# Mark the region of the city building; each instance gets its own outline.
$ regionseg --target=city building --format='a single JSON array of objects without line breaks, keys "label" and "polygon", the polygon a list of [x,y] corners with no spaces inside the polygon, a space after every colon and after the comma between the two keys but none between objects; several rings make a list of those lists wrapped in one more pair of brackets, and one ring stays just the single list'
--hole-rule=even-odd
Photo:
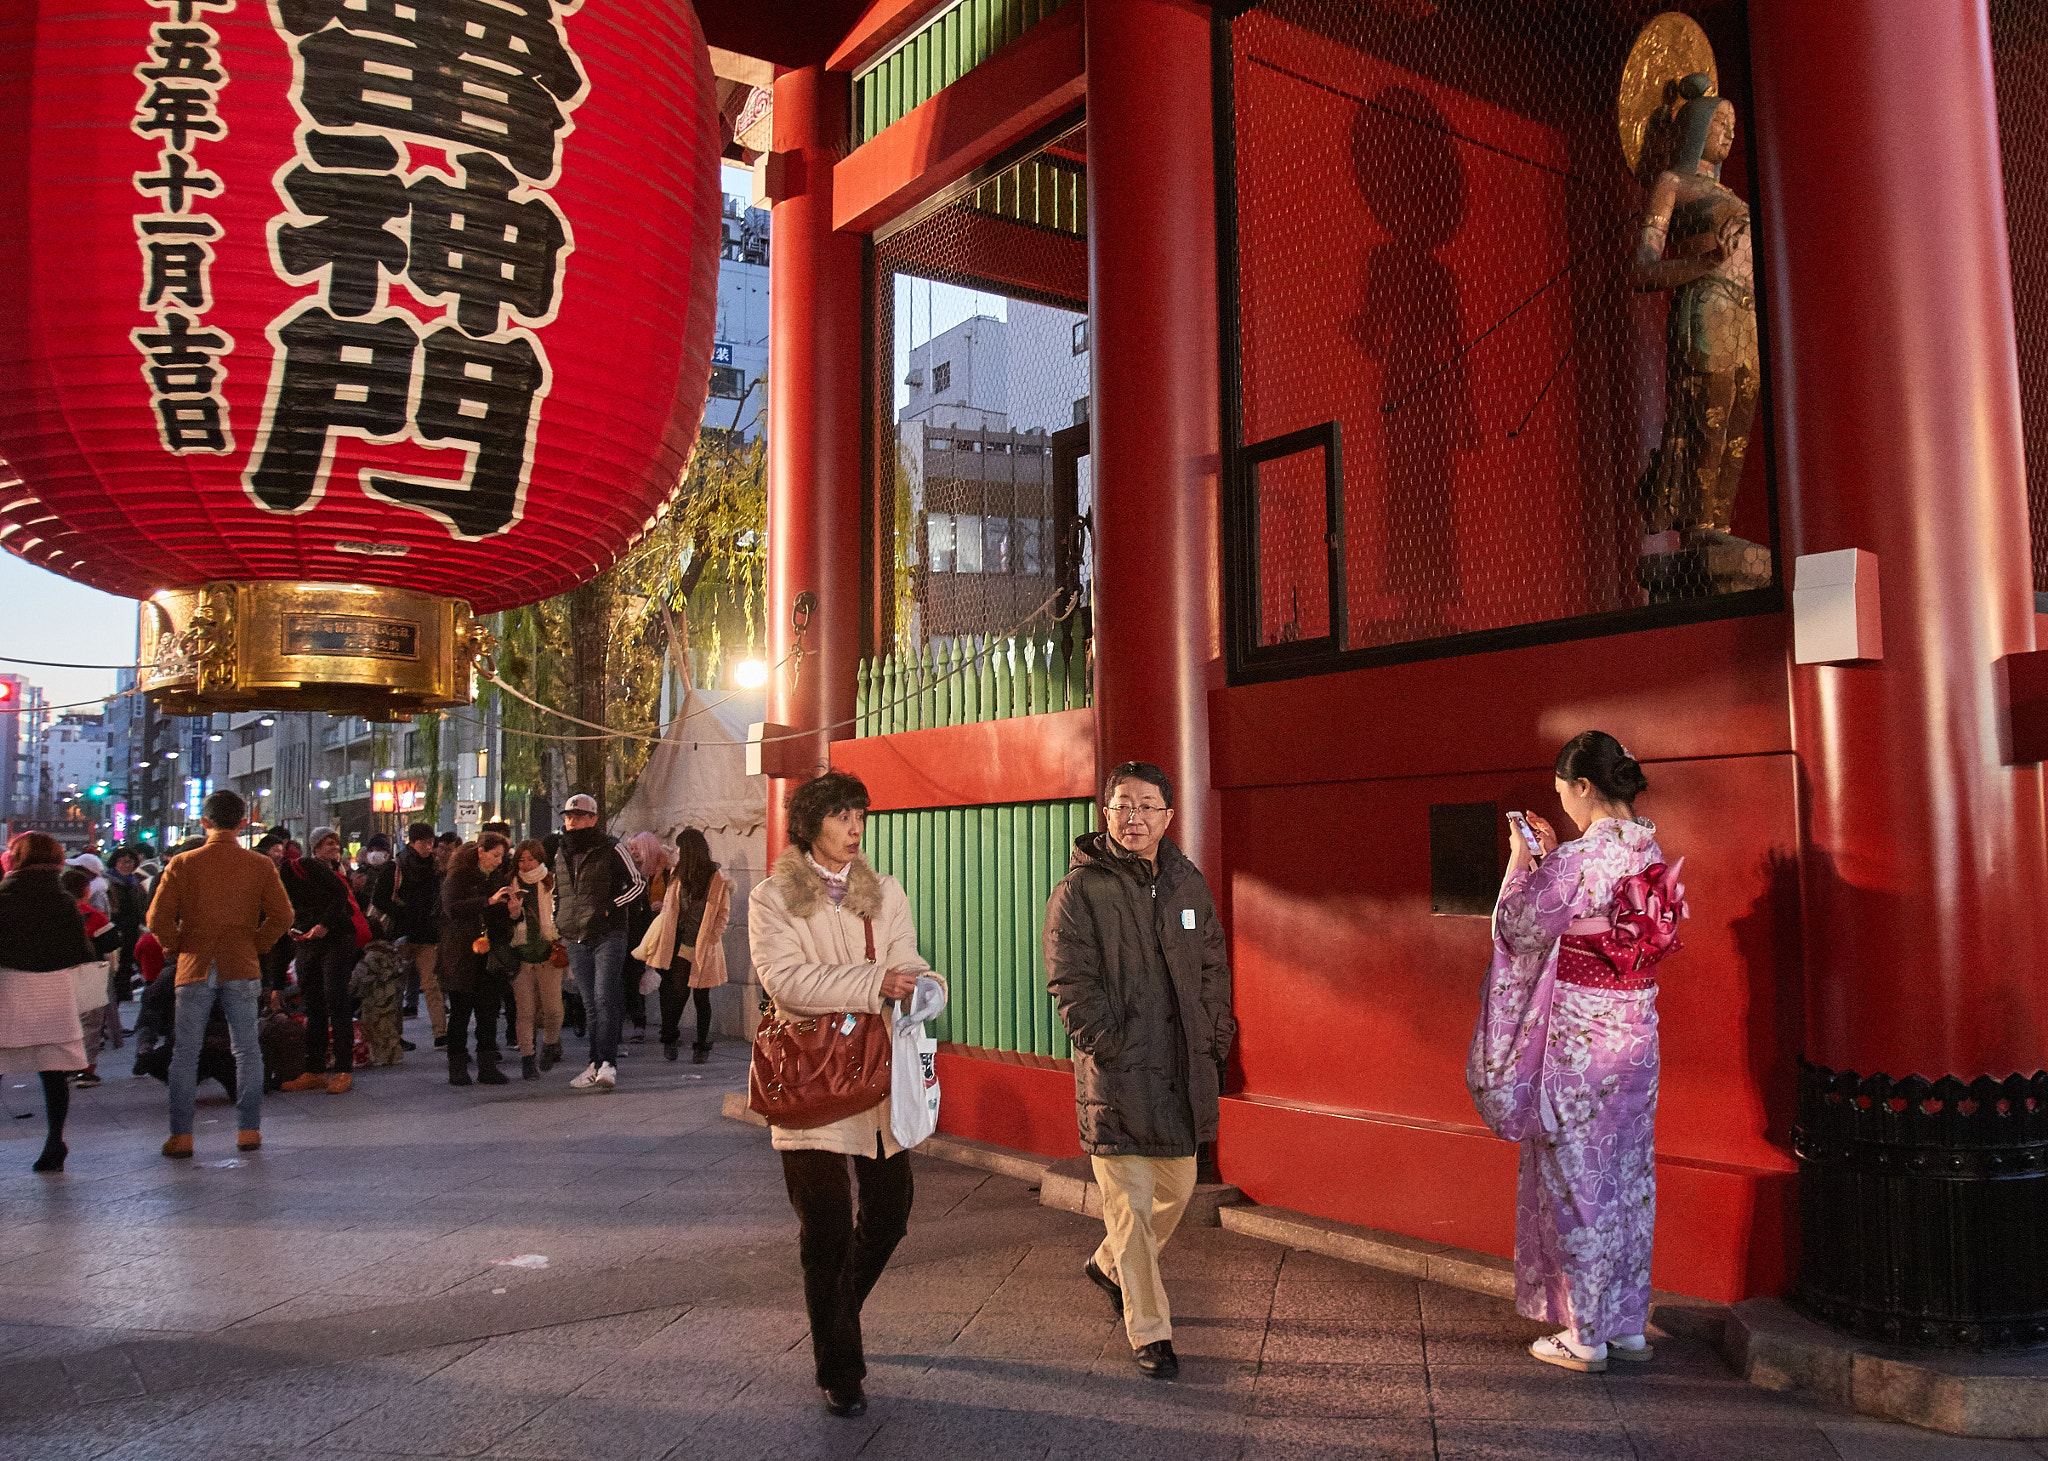
[{"label": "city building", "polygon": [[706,431],[738,432],[744,440],[753,441],[760,436],[766,406],[765,377],[768,365],[769,212],[728,193],[723,195],[723,240],[718,279],[718,302],[710,390],[703,422]]},{"label": "city building", "polygon": [[44,727],[41,735],[38,774],[37,815],[42,818],[60,817],[97,823],[106,820],[103,805],[106,792],[111,789],[107,731],[103,716],[65,713]]},{"label": "city building", "polygon": [[20,674],[0,674],[0,818],[10,822],[36,816],[41,782],[40,764],[42,732],[47,716],[43,691]]}]

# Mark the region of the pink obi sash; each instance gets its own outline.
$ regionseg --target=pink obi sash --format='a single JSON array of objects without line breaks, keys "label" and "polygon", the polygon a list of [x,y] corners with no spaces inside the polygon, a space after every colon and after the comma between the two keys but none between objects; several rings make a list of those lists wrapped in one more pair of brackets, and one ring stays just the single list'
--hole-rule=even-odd
[{"label": "pink obi sash", "polygon": [[1682,945],[1676,930],[1677,921],[1689,915],[1682,884],[1676,881],[1683,860],[1674,865],[1656,864],[1615,884],[1611,918],[1576,919],[1567,928],[1559,942],[1556,977],[1560,983],[1628,992],[1655,988],[1654,965]]}]

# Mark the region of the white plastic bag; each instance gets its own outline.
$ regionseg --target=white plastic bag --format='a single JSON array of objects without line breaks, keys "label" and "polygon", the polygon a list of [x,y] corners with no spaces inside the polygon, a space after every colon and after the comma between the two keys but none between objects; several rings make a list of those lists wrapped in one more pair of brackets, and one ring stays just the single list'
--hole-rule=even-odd
[{"label": "white plastic bag", "polygon": [[936,1040],[925,1035],[925,1021],[941,1012],[946,1004],[943,989],[936,980],[920,977],[908,1014],[895,1019],[891,1058],[891,1132],[898,1145],[907,1149],[917,1146],[934,1133],[940,1104],[940,1088],[936,1071]]},{"label": "white plastic bag", "polygon": [[663,975],[663,971],[650,967],[644,970],[638,985],[638,992],[643,997],[655,993],[660,987]]}]

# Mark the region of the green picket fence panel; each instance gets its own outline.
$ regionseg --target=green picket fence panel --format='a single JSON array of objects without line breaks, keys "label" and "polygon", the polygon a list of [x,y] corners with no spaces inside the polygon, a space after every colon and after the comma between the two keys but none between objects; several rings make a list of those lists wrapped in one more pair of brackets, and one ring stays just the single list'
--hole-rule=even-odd
[{"label": "green picket fence panel", "polygon": [[867,818],[866,848],[871,866],[900,880],[910,901],[922,955],[949,980],[948,1010],[932,1025],[937,1038],[977,1047],[1067,1058],[1072,1050],[1046,989],[1042,945],[1046,902],[1055,883],[1066,874],[1074,839],[1096,829],[1094,801],[1080,800],[875,812]]},{"label": "green picket fence panel", "polygon": [[975,636],[954,641],[929,643],[917,652],[894,653],[860,662],[857,674],[855,734],[859,737],[1083,708],[1092,704],[1093,667],[1089,641],[1083,641],[1072,652],[1058,640],[1005,639]]},{"label": "green picket fence panel", "polygon": [[932,19],[885,56],[855,75],[852,115],[855,147],[869,140],[989,58],[1002,47],[1061,8],[1066,0],[962,0]]}]

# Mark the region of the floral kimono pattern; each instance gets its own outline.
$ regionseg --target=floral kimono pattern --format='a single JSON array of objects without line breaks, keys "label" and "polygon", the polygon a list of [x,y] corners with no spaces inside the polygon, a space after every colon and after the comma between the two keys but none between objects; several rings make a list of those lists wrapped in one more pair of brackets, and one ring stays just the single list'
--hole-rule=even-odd
[{"label": "floral kimono pattern", "polygon": [[1496,1135],[1521,1143],[1515,1261],[1517,1310],[1528,1317],[1569,1326],[1577,1343],[1590,1346],[1644,1330],[1648,1314],[1654,1210],[1654,1127],[1659,1071],[1655,990],[1594,989],[1557,980],[1558,940],[1575,920],[1607,917],[1616,883],[1663,860],[1650,822],[1602,819],[1577,840],[1559,846],[1535,868],[1518,870],[1504,882],[1493,918],[1494,950],[1468,1063],[1467,1082],[1483,1120]]}]

